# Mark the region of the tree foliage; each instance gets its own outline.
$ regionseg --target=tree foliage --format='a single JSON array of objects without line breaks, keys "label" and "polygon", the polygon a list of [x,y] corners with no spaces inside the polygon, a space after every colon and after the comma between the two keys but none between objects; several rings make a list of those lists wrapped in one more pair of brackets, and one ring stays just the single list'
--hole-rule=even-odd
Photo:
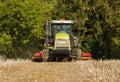
[{"label": "tree foliage", "polygon": [[[0,8],[1,8],[0,12],[0,36],[1,34],[0,42],[3,47],[7,47],[3,45],[5,45],[9,46],[10,42],[13,49],[19,48],[17,47],[22,47],[30,45],[39,45],[35,47],[39,47],[41,44],[41,42],[40,42],[44,35],[43,26],[45,21],[50,19],[51,17],[51,13],[50,13],[53,8],[50,3],[45,2],[47,3],[46,4],[38,0],[32,1],[34,0],[3,0],[5,1],[1,1]],[[6,50],[2,50],[3,52]]]},{"label": "tree foliage", "polygon": [[80,26],[75,25],[77,26],[76,27],[72,29],[74,29],[74,33],[77,32],[81,32],[76,34],[79,38],[80,44],[81,42],[80,47],[81,49],[86,52],[92,53],[94,58],[116,58],[114,57],[120,58],[119,53],[120,45],[119,47],[119,43],[120,37],[119,39],[120,19],[120,8],[119,4],[120,4],[119,0],[112,0],[114,1],[106,0],[74,0],[70,1],[66,0],[60,0],[56,8],[58,9],[53,13],[56,15],[52,17],[54,18],[59,17],[63,17],[66,19],[71,19],[77,21],[77,23],[80,23]]},{"label": "tree foliage", "polygon": [[[35,47],[38,51],[42,45],[43,47],[42,40],[44,37],[44,24],[46,20],[57,19],[61,18],[70,19],[75,21],[75,24],[73,28],[73,32],[79,39],[80,43],[80,47],[83,51],[88,52],[93,54],[93,58],[120,58],[119,53],[120,55],[120,5],[119,7],[120,1],[118,0],[0,0],[0,48],[0,53],[6,55],[6,53],[8,57],[10,57],[9,53],[12,53],[12,56],[16,56],[16,55],[20,57],[23,53],[20,52],[24,52],[24,57],[28,57],[25,55],[31,52],[35,52]],[[32,49],[33,51],[30,50]]]}]

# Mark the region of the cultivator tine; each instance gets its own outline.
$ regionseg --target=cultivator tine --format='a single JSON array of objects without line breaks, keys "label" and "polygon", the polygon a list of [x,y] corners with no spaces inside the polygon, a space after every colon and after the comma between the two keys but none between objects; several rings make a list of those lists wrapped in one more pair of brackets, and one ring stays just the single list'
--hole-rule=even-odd
[{"label": "cultivator tine", "polygon": [[80,59],[85,60],[91,60],[93,58],[89,57],[83,57]]}]

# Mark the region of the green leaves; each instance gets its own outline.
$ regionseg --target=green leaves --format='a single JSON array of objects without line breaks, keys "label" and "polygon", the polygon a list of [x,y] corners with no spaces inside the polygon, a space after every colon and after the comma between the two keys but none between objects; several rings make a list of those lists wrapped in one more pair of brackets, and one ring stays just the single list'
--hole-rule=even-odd
[{"label": "green leaves", "polygon": [[[70,1],[62,0],[61,1],[60,0],[55,8],[56,11],[52,13],[54,14],[53,18],[57,17],[55,18],[63,17],[66,19],[72,19],[76,21],[81,24],[76,24],[76,26],[72,28],[74,32],[73,33],[77,34],[77,35],[80,39],[81,45],[80,43],[80,48],[84,51],[92,53],[94,58],[108,58],[112,57],[113,54],[115,49],[114,50],[113,46],[115,47],[117,46],[114,46],[119,44],[119,36],[120,32],[118,32],[118,30],[120,26],[119,20],[120,18],[119,11],[120,9],[119,4],[119,0],[114,1],[106,0],[74,0]],[[80,33],[76,33],[78,29],[80,29]],[[118,55],[120,54],[118,53],[117,53]],[[78,26],[81,25],[80,27]],[[116,50],[118,50],[117,48]],[[59,16],[56,16],[57,15]],[[81,35],[78,35],[79,34]]]},{"label": "green leaves", "polygon": [[[0,45],[8,45],[2,47],[8,47],[6,46],[12,45],[12,47],[17,49],[19,45],[19,47],[24,47],[30,45],[36,45],[41,46],[42,42],[40,42],[40,39],[42,39],[44,35],[44,29],[43,31],[44,22],[47,20],[51,19],[51,11],[53,8],[51,4],[51,3],[46,2],[42,2],[38,0],[6,0],[2,2],[0,2]],[[4,50],[3,51],[4,53]]]},{"label": "green leaves", "polygon": [[1,47],[3,45],[11,45],[12,44],[12,40],[11,36],[6,34],[7,33],[2,33],[0,37],[0,43]]},{"label": "green leaves", "polygon": [[[7,45],[8,47],[12,46],[14,48],[18,47],[18,44],[20,48],[21,47],[30,45],[34,45],[38,47],[43,46],[42,41],[44,37],[44,31],[43,27],[46,20],[57,19],[61,18],[70,19],[76,21],[76,22],[73,28],[73,32],[77,37],[78,35],[80,43],[80,48],[84,51],[91,53],[92,53],[94,58],[100,58],[104,57],[108,58],[113,57],[115,51],[116,56],[120,54],[118,51],[120,48],[119,42],[120,38],[119,39],[120,33],[120,7],[119,3],[120,4],[119,0],[43,0],[45,1],[37,0],[1,0],[0,3],[0,45]],[[0,51],[4,51],[8,48],[4,48],[4,49]]]},{"label": "green leaves", "polygon": [[[7,30],[8,30],[10,35],[13,39],[15,43],[15,44],[20,45],[24,44],[25,43],[30,42],[31,38],[33,38],[33,37],[37,39],[38,39],[42,38],[43,34],[43,25],[45,21],[46,20],[50,18],[49,14],[47,14],[48,12],[52,10],[51,4],[46,3],[46,4],[41,2],[38,0],[32,1],[34,0],[26,0],[22,1],[18,0],[14,0],[10,1],[11,0],[5,0],[4,4],[6,5],[6,8],[3,10],[7,12],[4,12],[5,16],[6,14],[5,19],[1,20],[3,23],[3,20],[5,25],[6,25]],[[7,22],[8,20],[8,24]]]}]

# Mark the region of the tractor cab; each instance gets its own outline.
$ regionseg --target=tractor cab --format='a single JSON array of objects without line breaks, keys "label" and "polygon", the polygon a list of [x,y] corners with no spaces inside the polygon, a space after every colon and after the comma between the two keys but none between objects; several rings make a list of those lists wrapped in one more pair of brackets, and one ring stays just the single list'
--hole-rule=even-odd
[{"label": "tractor cab", "polygon": [[[53,44],[53,42],[55,39],[56,36],[57,38],[56,34],[61,33],[65,33],[69,35],[73,34],[72,33],[72,26],[74,22],[71,20],[50,20],[52,21],[47,21],[46,24],[45,30],[46,34],[44,35],[46,35],[45,40],[45,45],[49,45]],[[60,36],[63,37],[64,39],[64,36]],[[58,37],[60,37],[59,35]]]},{"label": "tractor cab", "polygon": [[73,22],[69,20],[65,21],[58,21],[58,22],[54,20],[50,22],[52,22],[53,35],[54,35],[59,32],[63,31],[69,34],[73,33],[72,32],[72,26]]}]

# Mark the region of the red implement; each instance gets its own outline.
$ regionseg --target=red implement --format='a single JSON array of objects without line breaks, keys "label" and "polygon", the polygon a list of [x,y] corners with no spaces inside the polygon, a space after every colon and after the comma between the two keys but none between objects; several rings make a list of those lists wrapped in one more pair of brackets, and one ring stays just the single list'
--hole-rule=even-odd
[{"label": "red implement", "polygon": [[43,55],[42,50],[41,52],[35,53],[34,56],[37,57],[42,57]]},{"label": "red implement", "polygon": [[92,55],[88,53],[82,52],[82,56],[81,54],[83,60],[90,60],[92,57]]},{"label": "red implement", "polygon": [[32,58],[32,61],[42,61],[43,57],[42,59],[43,55],[43,51],[41,51],[36,53],[35,53]]}]

